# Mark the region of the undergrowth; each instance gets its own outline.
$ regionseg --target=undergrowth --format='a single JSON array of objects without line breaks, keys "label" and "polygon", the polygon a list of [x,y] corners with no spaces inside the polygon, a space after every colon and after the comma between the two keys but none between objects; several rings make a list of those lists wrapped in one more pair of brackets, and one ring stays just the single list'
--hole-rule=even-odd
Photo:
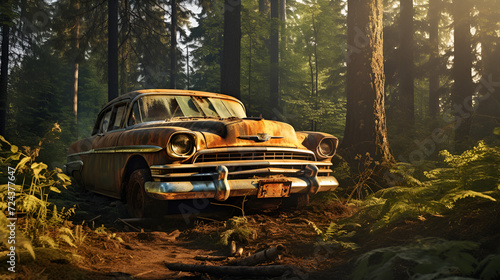
[{"label": "undergrowth", "polygon": [[[71,183],[71,179],[58,168],[50,170],[47,164],[35,161],[42,148],[44,141],[53,141],[47,137],[56,137],[60,132],[60,127],[56,123],[36,147],[19,147],[8,142],[4,137],[0,136],[0,175],[3,179],[3,182],[7,182],[7,170],[14,169],[15,183],[15,196],[10,193],[8,184],[0,185],[0,230],[6,229],[7,221],[6,212],[9,217],[17,216],[18,220],[17,230],[22,234],[18,238],[24,241],[24,246],[34,255],[32,245],[55,247],[56,243],[49,232],[63,225],[68,218],[74,213],[74,207],[58,209],[56,205],[48,202],[49,193],[59,193]],[[67,237],[74,235],[68,233],[69,228],[62,227],[57,236],[56,240],[71,240]],[[3,236],[6,232],[2,230],[0,241],[4,246],[7,239]]]},{"label": "undergrowth", "polygon": [[401,180],[394,186],[380,190],[361,202],[362,207],[358,217],[362,220],[372,220],[371,230],[377,230],[402,219],[425,218],[425,215],[441,215],[453,208],[458,201],[467,197],[495,201],[500,195],[500,147],[488,147],[484,142],[479,142],[476,147],[459,155],[452,155],[446,150],[439,153],[443,158],[443,166],[423,172],[423,179],[417,179],[415,168],[411,165],[406,163],[398,163],[391,171],[393,175],[399,176]]},{"label": "undergrowth", "polygon": [[[406,220],[425,220],[430,216],[453,216],[458,201],[468,198],[467,203],[472,203],[476,200],[483,200],[495,202],[500,198],[500,147],[491,147],[481,141],[473,148],[457,156],[445,151],[439,152],[443,162],[429,163],[435,166],[425,171],[405,163],[398,163],[391,171],[390,177],[400,179],[393,186],[377,191],[362,201],[358,201],[360,210],[356,215],[338,223],[344,224],[356,222],[362,225],[367,225],[369,234],[373,234],[384,228]],[[433,238],[423,238],[409,245],[380,248],[366,253],[357,259],[353,279],[445,279],[470,277],[484,279],[500,279],[500,255],[493,254],[481,259],[478,252],[481,244],[470,241],[455,241]],[[320,232],[320,236],[325,234]]]},{"label": "undergrowth", "polygon": [[243,216],[235,216],[226,221],[224,225],[224,231],[220,235],[220,239],[218,243],[224,246],[226,246],[233,240],[240,244],[248,244],[248,241],[257,233],[253,228],[249,226],[247,218]]},{"label": "undergrowth", "polygon": [[433,238],[427,238],[419,240],[413,244],[406,246],[398,246],[376,249],[364,254],[357,259],[356,266],[353,277],[355,280],[368,279],[378,279],[382,280],[399,279],[441,279],[454,276],[473,276],[476,272],[476,267],[478,262],[470,252],[478,248],[478,243],[467,241],[451,241]]}]

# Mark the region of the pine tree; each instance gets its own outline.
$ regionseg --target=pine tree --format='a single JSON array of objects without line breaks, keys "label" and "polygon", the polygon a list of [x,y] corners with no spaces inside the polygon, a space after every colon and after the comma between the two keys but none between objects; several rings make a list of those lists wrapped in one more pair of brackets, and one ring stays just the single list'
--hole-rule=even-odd
[{"label": "pine tree", "polygon": [[349,0],[347,21],[348,25],[348,39],[347,84],[347,108],[346,127],[342,147],[347,159],[354,159],[357,154],[364,155],[368,152],[371,157],[379,161],[383,164],[389,164],[394,161],[388,144],[384,100],[384,86],[382,25],[383,7],[381,0],[365,0],[361,1]]}]

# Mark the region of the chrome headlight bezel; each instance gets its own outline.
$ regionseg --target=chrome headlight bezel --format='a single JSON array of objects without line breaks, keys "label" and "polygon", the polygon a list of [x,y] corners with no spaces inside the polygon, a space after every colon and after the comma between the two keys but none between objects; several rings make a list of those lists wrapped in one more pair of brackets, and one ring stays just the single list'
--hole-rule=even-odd
[{"label": "chrome headlight bezel", "polygon": [[334,156],[336,152],[338,143],[338,139],[334,137],[324,137],[324,138],[320,140],[316,148],[316,153],[319,158],[324,159],[330,158]]},{"label": "chrome headlight bezel", "polygon": [[[173,158],[180,159],[185,159],[189,158],[195,154],[197,149],[196,144],[196,134],[189,132],[182,131],[184,132],[176,132],[172,133],[168,140],[166,149],[169,156]],[[188,141],[188,146],[186,151],[179,150],[179,147],[174,146],[179,142],[183,142],[184,141]],[[183,138],[185,139],[178,139]]]}]

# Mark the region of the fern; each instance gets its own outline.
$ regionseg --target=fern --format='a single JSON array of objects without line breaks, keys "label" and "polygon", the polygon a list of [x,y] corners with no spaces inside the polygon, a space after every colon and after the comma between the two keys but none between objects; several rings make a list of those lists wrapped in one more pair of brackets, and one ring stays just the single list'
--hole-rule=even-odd
[{"label": "fern", "polygon": [[402,180],[395,186],[378,191],[363,202],[363,207],[358,216],[362,219],[375,219],[371,229],[376,230],[402,219],[410,219],[429,215],[439,215],[454,207],[458,201],[466,198],[483,199],[494,201],[500,194],[500,148],[488,146],[480,141],[476,147],[459,155],[453,155],[446,151],[439,153],[444,157],[443,162],[448,167],[441,167],[423,172],[422,180],[417,179],[416,168],[406,163],[399,163],[390,171]]},{"label": "fern", "polygon": [[490,255],[484,259],[480,262],[476,271],[480,279],[489,280],[500,279],[500,255]]},{"label": "fern", "polygon": [[478,248],[478,244],[466,241],[449,241],[441,239],[430,238],[420,240],[409,246],[397,246],[377,249],[364,254],[356,260],[356,267],[353,277],[355,280],[366,279],[399,279],[403,274],[406,278],[417,279],[441,279],[454,276],[473,276],[477,260],[469,252]]},{"label": "fern", "polygon": [[220,234],[220,238],[218,243],[226,247],[230,242],[231,239],[240,243],[248,243],[248,240],[255,234],[255,230],[248,225],[248,221],[246,217],[235,216],[231,218],[225,222],[225,230]]},{"label": "fern", "polygon": [[84,242],[85,241],[88,234],[84,233],[83,226],[81,225],[77,225],[74,230],[74,237],[75,243],[79,246],[81,246]]},{"label": "fern", "polygon": [[39,245],[43,246],[44,247],[48,246],[50,248],[55,248],[57,247],[56,243],[53,238],[49,237],[50,236],[43,235],[38,237],[38,241]]},{"label": "fern", "polygon": [[355,243],[348,240],[356,234],[355,230],[350,231],[346,228],[358,228],[362,226],[355,223],[342,224],[338,224],[333,222],[327,227],[325,231],[321,230],[314,222],[307,220],[308,224],[312,226],[314,230],[321,240],[320,245],[329,244],[334,244],[346,249],[354,250],[360,247]]}]

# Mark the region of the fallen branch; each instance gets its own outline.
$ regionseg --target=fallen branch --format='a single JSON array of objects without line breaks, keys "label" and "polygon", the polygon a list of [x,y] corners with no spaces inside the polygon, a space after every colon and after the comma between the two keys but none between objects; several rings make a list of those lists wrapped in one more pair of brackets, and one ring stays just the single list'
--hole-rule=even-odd
[{"label": "fallen branch", "polygon": [[230,263],[231,265],[246,266],[251,266],[255,265],[276,259],[280,254],[285,253],[283,252],[287,249],[282,245],[278,245],[275,247],[273,247],[256,253],[245,258],[236,260]]},{"label": "fallen branch", "polygon": [[175,263],[170,263],[164,262],[165,266],[169,269],[173,271],[195,272],[213,274],[219,275],[240,276],[262,276],[275,277],[280,276],[288,272],[292,274],[294,270],[292,267],[285,265],[257,266],[256,267],[248,266],[222,266],[200,265],[191,264]]},{"label": "fallen branch", "polygon": [[229,258],[226,256],[205,256],[201,255],[199,256],[195,256],[194,259],[204,261],[221,261],[226,260]]},{"label": "fallen branch", "polygon": [[99,215],[89,220],[88,223],[90,223],[96,220],[97,219],[101,218],[101,215]]},{"label": "fallen branch", "polygon": [[119,219],[115,220],[116,221],[114,222],[119,221],[131,228],[139,232],[141,232],[141,229],[137,228],[138,227],[133,226],[124,220],[125,219],[117,218]]}]

